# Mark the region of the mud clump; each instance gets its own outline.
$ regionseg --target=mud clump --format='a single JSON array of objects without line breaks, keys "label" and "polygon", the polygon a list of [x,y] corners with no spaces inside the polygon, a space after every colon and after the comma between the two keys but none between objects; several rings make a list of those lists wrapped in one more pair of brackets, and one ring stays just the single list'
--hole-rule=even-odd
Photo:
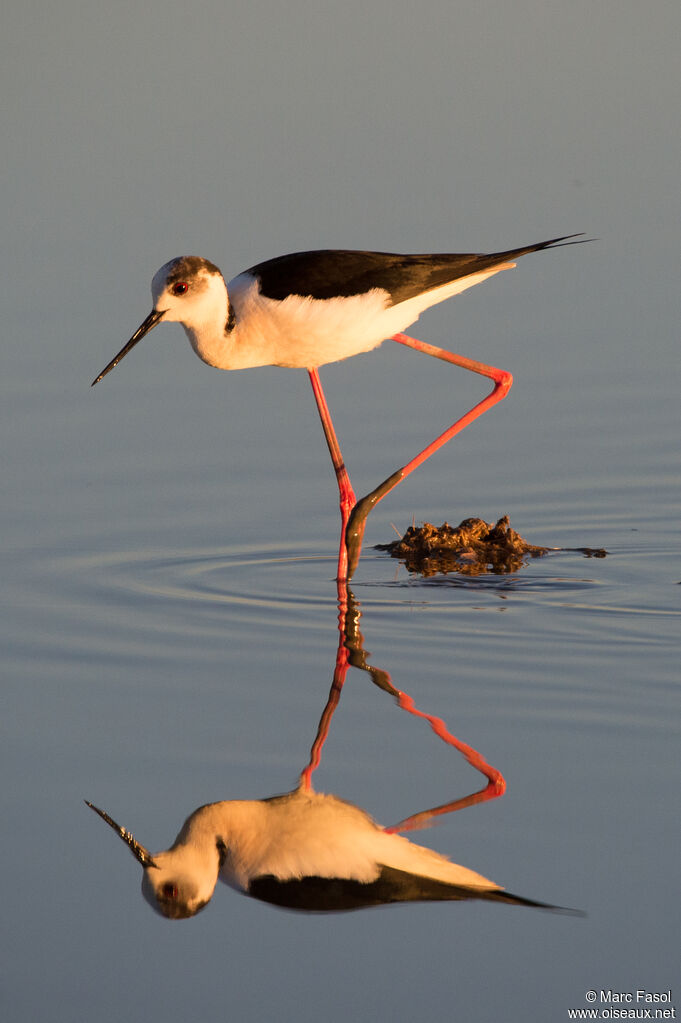
[{"label": "mud clump", "polygon": [[409,571],[428,577],[440,573],[456,573],[469,576],[488,574],[510,574],[525,566],[529,560],[547,554],[550,548],[531,545],[512,529],[507,515],[492,524],[478,518],[464,519],[457,528],[445,523],[438,528],[426,522],[421,527],[410,526],[401,539],[378,547],[389,552],[391,556],[400,559]]}]

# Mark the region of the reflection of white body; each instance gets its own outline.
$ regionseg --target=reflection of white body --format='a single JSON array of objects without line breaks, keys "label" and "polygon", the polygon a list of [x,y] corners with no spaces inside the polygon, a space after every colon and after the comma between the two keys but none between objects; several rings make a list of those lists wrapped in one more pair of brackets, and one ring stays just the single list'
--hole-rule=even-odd
[{"label": "reflection of white body", "polygon": [[167,918],[182,918],[194,915],[211,899],[218,878],[242,893],[288,908],[317,911],[341,910],[401,901],[431,901],[481,898],[532,906],[544,905],[509,894],[493,882],[435,852],[380,828],[365,811],[336,797],[298,789],[288,794],[258,801],[228,801],[204,805],[187,819],[170,850],[152,855],[104,812],[93,807],[125,840],[144,869],[142,892],[149,904]]}]

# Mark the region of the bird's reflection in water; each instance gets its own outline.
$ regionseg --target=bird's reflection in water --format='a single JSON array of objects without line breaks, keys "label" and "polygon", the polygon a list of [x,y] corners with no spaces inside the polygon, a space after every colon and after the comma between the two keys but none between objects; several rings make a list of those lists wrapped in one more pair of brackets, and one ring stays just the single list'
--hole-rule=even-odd
[{"label": "bird's reflection in water", "polygon": [[101,810],[93,807],[126,841],[144,869],[142,892],[147,902],[162,915],[172,919],[191,917],[201,910],[212,897],[218,878],[242,893],[285,908],[307,911],[340,911],[397,902],[484,899],[534,906],[542,904],[511,895],[484,877],[377,825],[363,810],[332,795],[317,793],[302,785],[290,793],[263,800],[227,801],[202,806],[187,819],[170,850],[151,854]]},{"label": "bird's reflection in water", "polygon": [[[284,908],[312,912],[340,911],[401,902],[482,899],[548,909],[559,908],[510,894],[492,881],[430,849],[418,845],[396,833],[425,826],[436,816],[503,795],[504,777],[477,752],[450,734],[442,721],[418,710],[409,696],[394,687],[388,673],[368,665],[359,628],[360,613],[352,594],[340,585],[340,639],[330,696],[322,715],[309,760],[294,791],[263,800],[232,800],[203,805],[188,817],[170,849],[152,854],[105,812],[88,803],[128,845],[143,870],[142,892],[147,902],[163,916],[174,920],[194,916],[211,900],[218,879],[246,895]],[[486,786],[471,795],[411,816],[393,827],[382,828],[362,809],[335,796],[314,792],[311,781],[350,665],[368,672],[373,682],[392,695],[403,709],[427,720],[437,735],[460,751],[487,779]]]}]

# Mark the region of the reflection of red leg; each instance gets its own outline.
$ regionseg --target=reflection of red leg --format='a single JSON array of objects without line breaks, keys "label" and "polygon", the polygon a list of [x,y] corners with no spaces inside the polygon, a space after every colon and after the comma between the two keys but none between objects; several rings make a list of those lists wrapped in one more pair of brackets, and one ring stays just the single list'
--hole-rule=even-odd
[{"label": "reflection of red leg", "polygon": [[426,720],[439,738],[459,751],[473,767],[485,775],[489,782],[484,789],[446,804],[413,815],[385,830],[388,834],[426,827],[435,817],[502,796],[505,792],[506,784],[501,772],[489,764],[479,752],[450,733],[443,720],[418,709],[410,696],[394,686],[388,672],[368,664],[362,636],[359,630],[360,614],[359,607],[345,581],[338,580],[338,617],[339,639],[332,683],[328,699],[321,716],[308,764],[300,774],[299,788],[303,791],[312,791],[312,775],[319,765],[324,744],[327,738],[332,718],[338,705],[349,666],[368,672],[373,683],[395,698],[400,708],[415,716]]},{"label": "reflection of red leg", "polygon": [[499,369],[414,339],[404,334],[396,334],[390,339],[421,352],[487,377],[495,383],[491,393],[440,435],[403,467],[395,472],[369,494],[357,502],[351,514],[346,533],[346,538],[349,555],[349,567],[348,576],[351,577],[359,559],[366,518],[373,507],[415,469],[453,437],[486,411],[505,397],[512,385],[512,375],[507,371]]},{"label": "reflection of red leg", "polygon": [[346,642],[345,626],[347,614],[347,585],[343,582],[339,582],[338,586],[339,604],[339,641],[332,683],[328,699],[320,719],[316,736],[311,748],[309,763],[301,773],[299,787],[304,791],[310,791],[312,787],[312,775],[318,766],[321,760],[322,749],[328,735],[331,720],[338,704],[350,662],[349,651]]},{"label": "reflection of red leg", "polygon": [[344,593],[348,594],[349,612],[345,619],[346,644],[352,666],[367,672],[375,685],[395,698],[400,708],[427,721],[437,736],[460,752],[474,768],[481,772],[489,781],[484,789],[441,806],[418,813],[385,830],[390,833],[418,829],[426,826],[434,817],[503,796],[507,784],[500,771],[487,763],[480,753],[451,734],[443,720],[417,709],[413,700],[409,695],[395,687],[388,672],[369,664],[359,628],[359,609],[350,590],[343,586]]},{"label": "reflection of red leg", "polygon": [[311,749],[309,762],[305,769],[301,772],[299,786],[303,791],[310,791],[312,787],[312,774],[320,764],[322,749],[328,735],[331,720],[338,704],[349,665],[346,651],[344,647],[339,650],[330,693],[319,723],[317,733]]},{"label": "reflection of red leg", "polygon": [[328,406],[322,388],[317,368],[308,371],[324,432],[338,482],[341,517],[341,538],[339,551],[338,570],[337,579],[342,580],[347,579],[347,550],[345,540],[345,533],[350,514],[356,503],[356,498],[342,456]]},{"label": "reflection of red leg", "polygon": [[383,829],[388,833],[398,833],[424,829],[431,825],[436,817],[447,814],[490,800],[498,798],[503,795],[504,789],[499,787],[490,781],[485,788],[468,796],[434,808],[411,815],[397,824]]},{"label": "reflection of red leg", "polygon": [[455,737],[448,730],[443,720],[421,711],[416,707],[412,698],[405,693],[400,691],[397,698],[399,707],[416,716],[427,720],[438,737],[458,750],[473,767],[485,775],[491,783],[500,788],[502,794],[505,788],[505,782],[501,773],[495,768],[487,763],[482,755],[473,748]]},{"label": "reflection of red leg", "polygon": [[502,796],[507,785],[500,771],[487,763],[480,753],[450,733],[443,720],[428,714],[417,709],[412,698],[403,692],[397,692],[396,696],[399,707],[414,715],[426,719],[437,736],[461,752],[468,762],[487,777],[488,783],[484,789],[458,800],[411,816],[397,824],[385,829],[389,833],[421,829],[429,824],[434,817],[455,811],[482,802]]}]

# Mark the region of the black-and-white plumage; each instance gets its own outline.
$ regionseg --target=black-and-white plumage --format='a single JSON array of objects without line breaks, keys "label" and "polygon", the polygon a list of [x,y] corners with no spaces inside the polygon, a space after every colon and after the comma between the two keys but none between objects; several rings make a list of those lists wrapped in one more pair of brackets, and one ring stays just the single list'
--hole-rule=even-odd
[{"label": "black-and-white plumage", "polygon": [[341,911],[400,902],[482,899],[548,909],[558,908],[510,894],[489,879],[399,835],[384,830],[362,809],[332,795],[320,794],[301,787],[287,794],[262,800],[217,802],[200,807],[186,820],[170,850],[151,854],[102,810],[87,803],[122,837],[144,869],[142,891],[147,902],[163,916],[173,919],[193,916],[211,900],[218,879],[245,895],[288,909],[318,912]]},{"label": "black-and-white plumage", "polygon": [[510,266],[522,255],[559,245],[569,239],[559,238],[493,254],[401,254],[353,250],[318,250],[289,254],[257,264],[226,283],[218,267],[204,258],[189,256],[174,258],[155,274],[152,284],[154,309],[126,345],[93,382],[98,383],[159,321],[181,322],[196,354],[209,365],[228,370],[267,365],[312,369],[370,350],[412,324],[425,309],[465,290]]},{"label": "black-and-white plumage", "polygon": [[[366,516],[372,507],[439,447],[508,394],[513,379],[510,373],[410,338],[402,332],[425,310],[516,264],[514,260],[528,253],[572,243],[568,236],[491,254],[399,254],[373,251],[321,250],[294,253],[257,264],[226,283],[218,267],[204,258],[189,256],[173,259],[156,273],[152,282],[153,310],[130,339],[93,382],[94,385],[110,372],[143,337],[161,321],[181,322],[195,353],[208,365],[229,371],[267,365],[307,369],[338,482],[342,525],[337,579],[349,578],[358,558]],[[319,378],[318,367],[375,349],[387,338],[492,379],[493,391],[358,504],[348,475]]]}]

